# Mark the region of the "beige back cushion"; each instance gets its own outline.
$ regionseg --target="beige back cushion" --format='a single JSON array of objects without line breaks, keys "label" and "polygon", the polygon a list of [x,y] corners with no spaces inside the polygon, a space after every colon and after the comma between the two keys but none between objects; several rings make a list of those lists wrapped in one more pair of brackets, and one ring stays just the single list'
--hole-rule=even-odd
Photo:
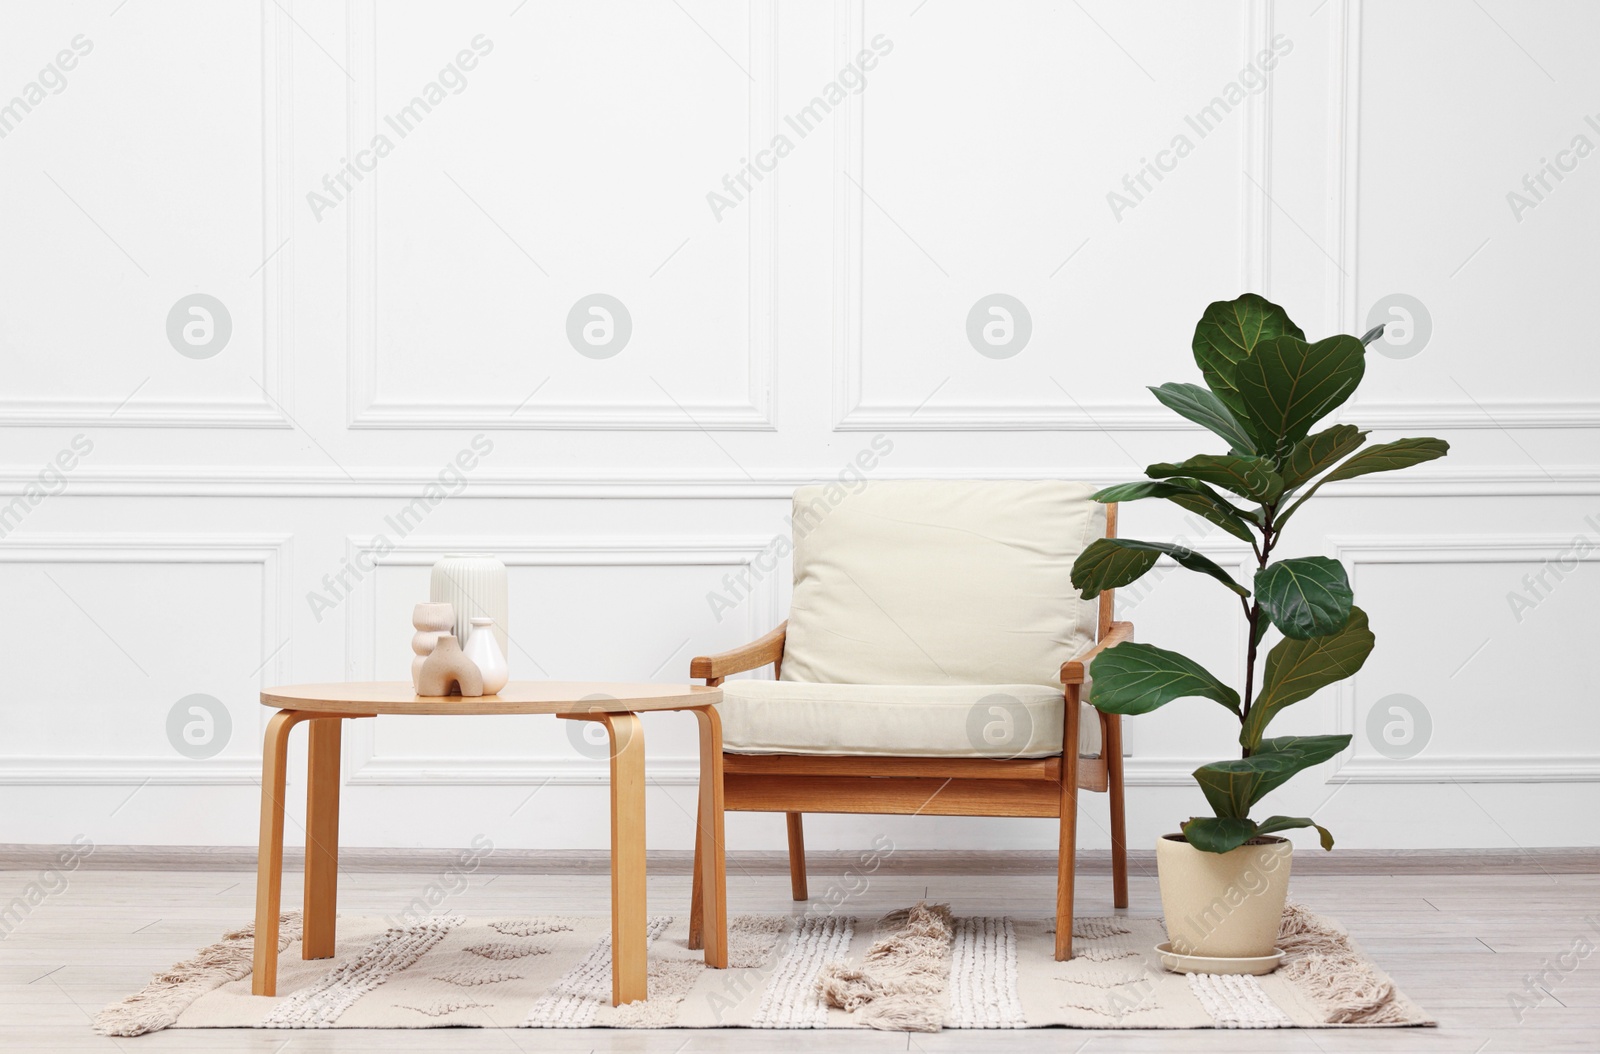
[{"label": "beige back cushion", "polygon": [[1060,666],[1092,645],[1097,623],[1097,602],[1081,600],[1071,583],[1071,564],[1091,541],[1105,535],[1104,507],[1090,499],[1093,486],[1061,481],[868,481],[851,492],[839,485],[803,487],[794,496],[794,591],[781,674],[784,681],[857,684],[1038,684],[1059,687]]}]

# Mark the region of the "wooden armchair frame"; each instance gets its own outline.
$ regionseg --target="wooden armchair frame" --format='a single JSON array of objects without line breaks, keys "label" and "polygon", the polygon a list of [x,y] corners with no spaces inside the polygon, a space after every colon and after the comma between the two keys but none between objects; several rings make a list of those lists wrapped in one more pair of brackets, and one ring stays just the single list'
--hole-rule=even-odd
[{"label": "wooden armchair frame", "polygon": [[[721,787],[702,786],[700,816],[705,816],[708,793],[713,816],[724,810],[786,813],[793,899],[808,900],[802,817],[804,812],[1059,818],[1056,959],[1071,959],[1078,788],[1110,793],[1114,907],[1128,905],[1121,717],[1100,712],[1101,748],[1098,758],[1079,757],[1080,696],[1089,660],[1106,648],[1134,636],[1131,622],[1113,622],[1114,594],[1110,591],[1101,594],[1095,647],[1061,666],[1065,711],[1062,754],[1052,758],[1010,759],[723,753]],[[692,659],[690,676],[718,686],[727,676],[772,665],[776,676],[781,672],[787,622],[756,641],[728,652]],[[689,947],[702,947],[701,891],[703,865],[696,840]],[[1117,506],[1107,506],[1107,537],[1116,537]]]}]

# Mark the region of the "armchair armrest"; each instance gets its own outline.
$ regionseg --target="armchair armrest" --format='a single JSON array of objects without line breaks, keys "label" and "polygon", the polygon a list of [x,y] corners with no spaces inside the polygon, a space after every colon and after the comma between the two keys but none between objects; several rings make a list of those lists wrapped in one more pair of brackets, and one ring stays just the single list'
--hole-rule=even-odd
[{"label": "armchair armrest", "polygon": [[732,674],[754,670],[772,663],[781,662],[784,651],[787,621],[755,641],[732,650],[717,655],[697,657],[691,660],[690,678],[720,679]]},{"label": "armchair armrest", "polygon": [[1092,659],[1106,649],[1124,641],[1132,641],[1134,628],[1132,622],[1113,622],[1109,632],[1088,651],[1074,659],[1063,664],[1061,671],[1060,678],[1064,684],[1082,684],[1086,677],[1086,669]]}]

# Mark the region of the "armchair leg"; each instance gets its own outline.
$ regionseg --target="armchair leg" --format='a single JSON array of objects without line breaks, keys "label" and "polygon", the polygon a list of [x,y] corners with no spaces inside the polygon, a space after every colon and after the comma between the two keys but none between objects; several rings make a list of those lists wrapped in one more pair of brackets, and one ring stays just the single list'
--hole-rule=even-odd
[{"label": "armchair leg", "polygon": [[[1075,847],[1077,803],[1074,770],[1070,771],[1063,783],[1063,796],[1061,817],[1058,868],[1056,961],[1065,961],[1072,958],[1072,937],[1074,914],[1075,872]],[[1068,768],[1075,770],[1077,765],[1071,764]]]},{"label": "armchair leg", "polygon": [[808,900],[808,893],[803,828],[803,814],[795,812],[786,813],[787,824],[788,846],[793,900],[804,901]]},{"label": "armchair leg", "polygon": [[724,824],[723,761],[720,717],[714,705],[695,709],[700,731],[700,790],[697,815],[696,867],[691,918],[691,947],[703,948],[705,965],[710,968],[724,969],[728,968]]},{"label": "armchair leg", "polygon": [[1112,855],[1114,908],[1127,909],[1129,901],[1128,889],[1123,749],[1120,715],[1103,715],[1103,746],[1108,768],[1108,790]]},{"label": "armchair leg", "polygon": [[1080,696],[1077,684],[1067,687],[1059,807],[1060,835],[1058,851],[1058,877],[1055,957],[1057,961],[1071,960],[1074,921],[1075,865],[1079,752]]}]

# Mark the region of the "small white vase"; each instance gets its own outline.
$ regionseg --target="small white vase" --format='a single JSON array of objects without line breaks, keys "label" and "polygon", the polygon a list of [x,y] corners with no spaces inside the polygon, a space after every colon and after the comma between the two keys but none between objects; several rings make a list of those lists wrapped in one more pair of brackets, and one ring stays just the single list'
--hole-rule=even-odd
[{"label": "small white vase", "polygon": [[432,567],[430,586],[430,599],[435,602],[446,602],[452,605],[455,613],[454,634],[464,644],[470,639],[470,619],[485,616],[494,620],[494,634],[497,638],[502,655],[509,655],[509,642],[507,633],[508,597],[506,568],[497,558],[485,555],[447,554]]},{"label": "small white vase", "polygon": [[411,644],[415,656],[410,665],[414,689],[418,683],[421,667],[435,647],[440,636],[453,632],[455,621],[454,611],[449,603],[421,603],[414,606],[413,625],[417,631],[413,636]]},{"label": "small white vase", "polygon": [[485,616],[470,619],[471,631],[465,650],[466,655],[478,668],[481,674],[483,693],[489,695],[496,694],[509,681],[509,670],[506,658],[500,650],[494,628],[494,620]]}]

